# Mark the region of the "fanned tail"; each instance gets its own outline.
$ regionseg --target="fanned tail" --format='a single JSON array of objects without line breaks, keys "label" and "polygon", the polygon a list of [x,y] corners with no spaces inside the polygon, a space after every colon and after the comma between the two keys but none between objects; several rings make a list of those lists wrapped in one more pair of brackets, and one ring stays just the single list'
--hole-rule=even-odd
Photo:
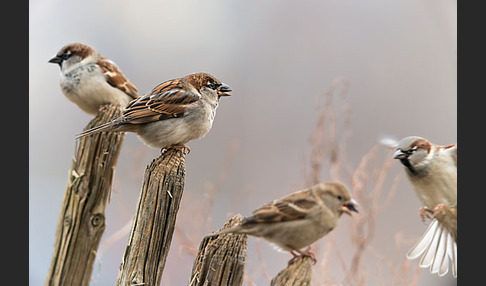
[{"label": "fanned tail", "polygon": [[432,274],[436,273],[440,276],[443,276],[447,274],[449,269],[449,260],[451,260],[452,275],[457,278],[457,244],[454,240],[451,234],[447,231],[445,227],[441,225],[437,219],[433,219],[429,226],[423,235],[413,247],[409,251],[407,254],[407,259],[414,259],[423,254],[419,264],[420,267],[425,268],[429,267]]}]

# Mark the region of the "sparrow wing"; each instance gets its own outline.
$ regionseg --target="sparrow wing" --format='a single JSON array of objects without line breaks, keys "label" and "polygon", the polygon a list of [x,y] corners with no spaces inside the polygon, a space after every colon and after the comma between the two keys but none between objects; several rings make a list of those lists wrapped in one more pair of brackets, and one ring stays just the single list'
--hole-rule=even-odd
[{"label": "sparrow wing", "polygon": [[245,219],[241,224],[268,223],[272,223],[296,220],[305,218],[311,209],[317,206],[317,202],[311,197],[310,192],[307,190],[291,194],[273,202],[268,203],[253,212],[252,216]]},{"label": "sparrow wing", "polygon": [[457,167],[457,144],[452,144],[444,147],[444,151],[449,154],[454,159],[456,167]]},{"label": "sparrow wing", "polygon": [[431,274],[438,273],[439,276],[444,276],[449,271],[449,263],[451,266],[453,276],[457,278],[457,242],[456,237],[447,227],[447,225],[434,218],[423,235],[412,248],[408,251],[407,256],[408,259],[415,259],[422,255],[419,265],[423,268],[430,267]]},{"label": "sparrow wing", "polygon": [[104,57],[102,57],[97,63],[100,67],[105,75],[108,83],[112,86],[119,89],[125,93],[132,98],[135,99],[139,97],[137,88],[130,82],[128,80],[114,62]]},{"label": "sparrow wing", "polygon": [[135,124],[139,124],[179,117],[184,116],[187,106],[199,100],[201,96],[185,89],[181,79],[176,79],[162,83],[153,89],[150,93],[130,102],[128,106],[126,107],[123,115],[124,119],[124,123]]}]

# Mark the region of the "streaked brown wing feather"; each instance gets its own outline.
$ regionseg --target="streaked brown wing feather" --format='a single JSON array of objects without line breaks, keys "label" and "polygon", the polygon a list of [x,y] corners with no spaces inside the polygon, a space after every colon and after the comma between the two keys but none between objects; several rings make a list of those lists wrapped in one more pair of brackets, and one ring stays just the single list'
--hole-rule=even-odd
[{"label": "streaked brown wing feather", "polygon": [[131,102],[127,107],[123,115],[125,118],[125,123],[135,124],[139,124],[183,116],[188,105],[200,99],[199,95],[185,90],[183,85],[180,79],[176,79],[165,82],[159,85],[152,90],[150,94],[145,95],[137,100]]},{"label": "streaked brown wing feather", "polygon": [[108,83],[112,86],[121,90],[131,97],[131,98],[135,99],[139,97],[137,88],[128,80],[117,66],[113,62],[103,56],[97,63],[100,67],[105,75]]},{"label": "streaked brown wing feather", "polygon": [[244,224],[261,223],[268,223],[290,221],[305,218],[309,210],[317,205],[316,201],[311,199],[307,196],[302,196],[301,191],[287,196],[277,201],[266,204],[253,212],[252,216],[245,219]]}]

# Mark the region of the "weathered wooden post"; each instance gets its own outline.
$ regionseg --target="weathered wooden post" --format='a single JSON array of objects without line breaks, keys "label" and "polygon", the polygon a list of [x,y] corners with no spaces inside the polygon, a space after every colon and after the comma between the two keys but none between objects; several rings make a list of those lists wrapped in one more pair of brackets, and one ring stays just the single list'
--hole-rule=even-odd
[{"label": "weathered wooden post", "polygon": [[[125,133],[101,133],[81,138],[77,144],[69,175],[56,232],[54,252],[51,264],[45,284],[50,286],[57,285],[89,285],[97,250],[106,225],[105,218],[105,208],[110,195],[115,168]],[[105,123],[122,113],[119,105],[109,105],[103,107],[95,118],[86,126],[85,130]]]}]

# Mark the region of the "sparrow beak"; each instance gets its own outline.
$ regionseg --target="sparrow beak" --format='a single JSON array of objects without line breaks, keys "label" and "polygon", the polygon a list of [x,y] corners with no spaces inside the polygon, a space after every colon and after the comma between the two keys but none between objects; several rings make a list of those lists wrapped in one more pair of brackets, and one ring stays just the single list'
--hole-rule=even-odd
[{"label": "sparrow beak", "polygon": [[345,213],[351,216],[352,216],[352,214],[351,212],[353,211],[357,213],[358,213],[358,209],[357,211],[356,206],[359,204],[353,199],[349,200],[351,201],[345,203],[341,206],[341,210]]},{"label": "sparrow beak", "polygon": [[232,91],[230,87],[227,85],[223,83],[220,87],[219,85],[218,91],[218,95],[221,96],[232,96],[230,95],[232,94],[228,93]]},{"label": "sparrow beak", "polygon": [[60,67],[63,60],[61,57],[56,56],[52,58],[49,61],[49,63],[54,63],[59,64]]},{"label": "sparrow beak", "polygon": [[399,149],[394,153],[393,158],[396,159],[405,159],[409,156],[407,154],[400,149]]}]

